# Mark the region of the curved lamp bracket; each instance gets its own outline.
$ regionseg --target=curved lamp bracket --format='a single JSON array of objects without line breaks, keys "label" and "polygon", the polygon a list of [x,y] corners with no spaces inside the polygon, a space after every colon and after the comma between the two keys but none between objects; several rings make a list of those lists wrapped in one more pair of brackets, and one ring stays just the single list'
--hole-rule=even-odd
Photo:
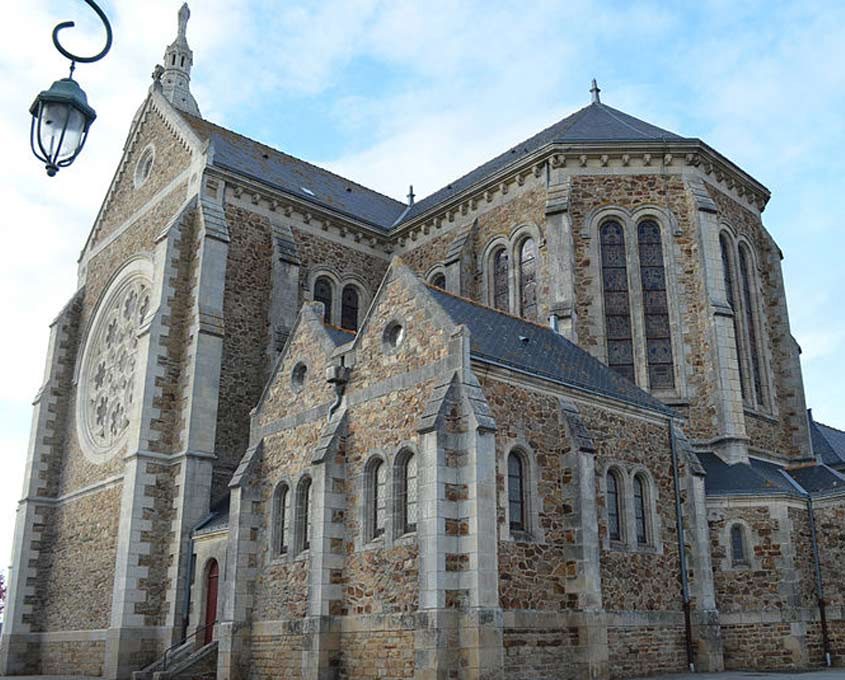
[{"label": "curved lamp bracket", "polygon": [[98,61],[106,55],[110,49],[112,44],[112,30],[109,22],[105,14],[93,0],[84,0],[97,14],[105,26],[106,32],[106,43],[103,49],[95,55],[87,57],[78,56],[67,50],[59,43],[59,32],[66,28],[74,27],[76,22],[70,21],[62,22],[55,26],[52,33],[52,38],[54,45],[58,51],[72,62],[71,71],[73,71],[74,63],[90,63]]}]

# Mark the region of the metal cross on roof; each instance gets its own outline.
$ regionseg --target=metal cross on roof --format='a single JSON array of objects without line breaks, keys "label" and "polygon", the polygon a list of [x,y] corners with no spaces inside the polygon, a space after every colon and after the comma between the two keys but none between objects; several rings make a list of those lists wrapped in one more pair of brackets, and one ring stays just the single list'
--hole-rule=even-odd
[{"label": "metal cross on roof", "polygon": [[590,91],[592,95],[592,102],[597,104],[601,103],[599,94],[601,90],[597,85],[596,79],[592,79],[592,86]]}]

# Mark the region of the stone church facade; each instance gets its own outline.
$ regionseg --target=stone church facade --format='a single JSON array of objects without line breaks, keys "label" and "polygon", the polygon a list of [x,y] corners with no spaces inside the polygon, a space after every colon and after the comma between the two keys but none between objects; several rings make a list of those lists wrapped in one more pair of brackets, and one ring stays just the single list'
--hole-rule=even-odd
[{"label": "stone church facade", "polygon": [[845,434],[808,418],[797,345],[790,332],[779,249],[761,222],[767,188],[704,142],[663,130],[604,104],[594,83],[591,104],[420,201],[402,203],[206,121],[191,95],[186,5],[180,13],[179,33],[133,121],[124,154],[80,257],[78,288],[52,324],[43,386],[36,398],[24,488],[18,511],[8,607],[0,641],[0,673],[135,677],[468,679],[621,678],[686,669],[801,669],[845,662]]}]

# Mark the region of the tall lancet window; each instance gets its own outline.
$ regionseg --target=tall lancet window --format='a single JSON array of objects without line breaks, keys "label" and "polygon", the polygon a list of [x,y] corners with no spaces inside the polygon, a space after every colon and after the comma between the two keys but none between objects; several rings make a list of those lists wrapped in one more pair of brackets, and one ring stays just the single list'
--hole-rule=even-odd
[{"label": "tall lancet window", "polygon": [[736,304],[737,298],[734,282],[733,262],[730,243],[727,235],[723,233],[720,237],[720,245],[725,289],[727,302],[733,311],[733,321],[735,340],[735,347],[740,375],[741,393],[744,400],[747,394],[746,389],[745,363],[741,349],[741,342],[739,310]]},{"label": "tall lancet window", "polygon": [[493,254],[492,291],[493,305],[496,309],[504,311],[509,311],[509,271],[508,254],[505,248],[501,248]]},{"label": "tall lancet window", "polygon": [[519,251],[520,262],[519,279],[520,307],[521,316],[530,319],[536,319],[537,315],[537,247],[534,238],[527,238],[522,241]]},{"label": "tall lancet window", "polygon": [[359,305],[359,295],[357,289],[351,284],[344,287],[341,298],[341,327],[353,331],[357,331],[358,327]]},{"label": "tall lancet window", "polygon": [[627,268],[624,232],[622,226],[617,221],[609,221],[602,225],[600,232],[603,289],[608,363],[609,367],[632,381],[635,380]]},{"label": "tall lancet window", "polygon": [[643,292],[643,308],[647,355],[649,383],[650,389],[672,389],[675,385],[672,347],[666,288],[666,280],[660,228],[654,220],[645,220],[638,225],[638,240],[641,280]]},{"label": "tall lancet window", "polygon": [[757,326],[757,312],[756,299],[753,293],[754,289],[754,279],[749,260],[750,256],[747,251],[747,247],[743,244],[739,247],[739,260],[745,319],[750,348],[751,373],[753,380],[757,404],[762,405],[764,400],[761,360],[758,343]]},{"label": "tall lancet window", "polygon": [[326,276],[321,276],[316,281],[314,285],[314,301],[323,303],[324,307],[324,321],[327,323],[332,323],[332,313],[333,291],[332,283]]}]

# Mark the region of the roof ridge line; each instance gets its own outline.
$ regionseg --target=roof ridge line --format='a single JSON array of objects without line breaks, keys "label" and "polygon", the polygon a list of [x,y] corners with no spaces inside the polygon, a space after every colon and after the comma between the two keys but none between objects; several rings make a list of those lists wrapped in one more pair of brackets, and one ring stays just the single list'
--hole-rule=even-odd
[{"label": "roof ridge line", "polygon": [[218,129],[246,140],[264,148],[268,149],[274,153],[288,157],[317,169],[374,194],[376,194],[397,204],[397,206],[407,206],[407,204],[393,197],[371,188],[361,183],[339,174],[313,162],[301,158],[280,150],[265,143],[209,120],[200,116],[195,116],[181,110],[177,112],[181,115],[193,118]]},{"label": "roof ridge line", "polygon": [[[642,131],[637,129],[629,123],[623,120],[616,114],[617,110],[600,102],[596,105],[606,109],[606,113],[619,123],[632,130],[640,136],[648,139],[648,135]],[[619,113],[625,113],[620,111]],[[651,127],[657,127],[656,125]]]},{"label": "roof ridge line", "polygon": [[845,434],[845,430],[843,430],[834,426],[829,425],[816,420],[813,417],[812,422],[815,424],[833,430],[842,434]]}]

